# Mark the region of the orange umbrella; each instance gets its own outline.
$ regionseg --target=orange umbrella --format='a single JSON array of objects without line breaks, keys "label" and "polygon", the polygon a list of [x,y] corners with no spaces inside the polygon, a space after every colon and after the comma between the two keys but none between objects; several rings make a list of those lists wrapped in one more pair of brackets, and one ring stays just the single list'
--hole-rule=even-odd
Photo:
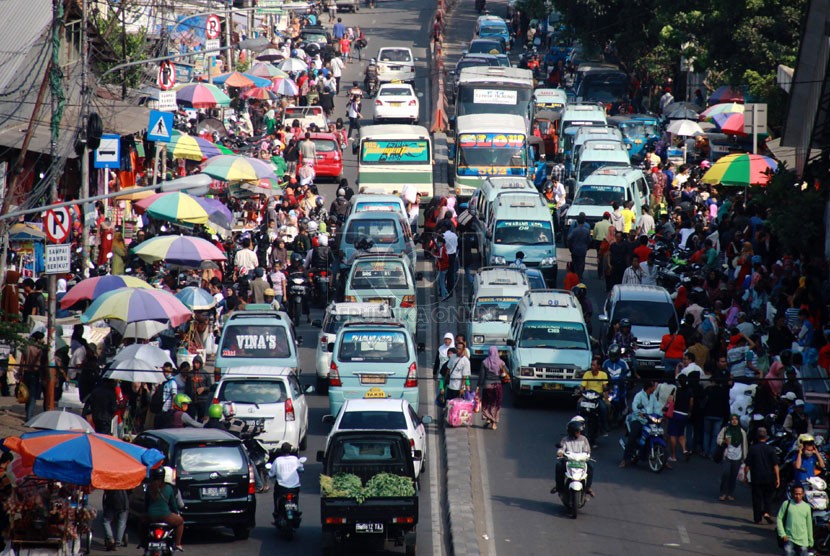
[{"label": "orange umbrella", "polygon": [[248,87],[254,85],[254,83],[252,80],[238,72],[232,72],[225,80],[225,84],[229,86],[241,88]]}]

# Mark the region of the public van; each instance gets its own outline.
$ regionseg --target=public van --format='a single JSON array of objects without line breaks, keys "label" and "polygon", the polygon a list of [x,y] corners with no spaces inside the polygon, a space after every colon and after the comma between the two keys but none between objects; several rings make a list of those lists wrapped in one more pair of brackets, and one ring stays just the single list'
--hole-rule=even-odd
[{"label": "public van", "polygon": [[500,176],[488,176],[483,180],[479,189],[474,192],[468,203],[468,209],[473,218],[473,228],[477,236],[478,245],[483,245],[483,239],[488,220],[492,218],[493,204],[500,195],[515,193],[525,193],[531,195],[538,196],[539,193],[533,182],[526,178],[516,178]]},{"label": "public van", "polygon": [[630,158],[625,144],[619,141],[597,140],[593,140],[584,143],[574,164],[575,172],[575,181],[578,192],[579,185],[589,176],[595,171],[605,166],[618,166],[630,164]]},{"label": "public van", "polygon": [[433,161],[432,144],[429,132],[424,126],[397,124],[383,124],[362,127],[357,147],[358,161],[358,183],[360,192],[369,191],[396,195],[400,195],[407,186],[412,186],[421,196],[423,201],[427,201],[433,197]]},{"label": "public van", "polygon": [[616,202],[622,207],[626,201],[633,201],[634,205],[632,209],[636,217],[634,226],[638,225],[642,212],[641,207],[648,202],[649,194],[649,189],[643,173],[640,169],[629,166],[607,166],[595,171],[582,182],[566,214],[566,231],[574,223],[580,213],[585,213],[587,222],[592,226],[601,219],[603,214],[612,210],[612,203]]},{"label": "public van", "polygon": [[248,366],[289,367],[299,376],[301,372],[297,346],[301,338],[296,336],[289,315],[280,311],[266,311],[240,310],[232,312],[224,323],[214,366],[216,374],[225,375],[229,368]]},{"label": "public van", "polygon": [[[567,133],[567,130],[572,127],[591,126],[607,126],[606,115],[604,109],[595,104],[569,104],[562,112],[560,117],[559,128],[562,132]],[[560,153],[564,154],[566,158],[571,155],[570,148],[573,144],[566,139],[560,142]]]},{"label": "public van", "polygon": [[490,114],[485,118],[479,115],[459,116],[457,120],[457,131],[453,154],[454,168],[453,176],[456,194],[467,197],[476,191],[486,176],[508,176],[516,178],[523,178],[529,176],[531,166],[527,131],[524,120],[518,115]]},{"label": "public van", "polygon": [[536,110],[559,110],[564,109],[567,104],[567,97],[566,93],[563,89],[541,88],[537,88],[533,94],[534,102]]}]

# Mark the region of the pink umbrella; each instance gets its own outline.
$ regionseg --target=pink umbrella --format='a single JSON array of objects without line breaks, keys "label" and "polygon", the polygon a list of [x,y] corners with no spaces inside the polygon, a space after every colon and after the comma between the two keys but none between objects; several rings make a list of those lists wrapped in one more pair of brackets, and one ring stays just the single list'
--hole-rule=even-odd
[{"label": "pink umbrella", "polygon": [[299,89],[295,82],[288,78],[276,78],[273,80],[274,84],[270,87],[272,91],[284,96],[297,96],[299,93]]},{"label": "pink umbrella", "polygon": [[152,286],[143,280],[132,276],[110,275],[90,278],[81,281],[71,288],[61,300],[60,304],[63,309],[68,308],[80,301],[92,300],[108,292],[119,288],[130,287],[152,289]]}]

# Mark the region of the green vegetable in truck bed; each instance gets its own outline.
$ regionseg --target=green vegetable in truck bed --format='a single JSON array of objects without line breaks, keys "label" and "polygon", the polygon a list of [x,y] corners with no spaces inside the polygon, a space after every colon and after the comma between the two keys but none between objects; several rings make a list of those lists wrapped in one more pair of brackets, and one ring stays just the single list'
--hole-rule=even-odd
[{"label": "green vegetable in truck bed", "polygon": [[360,478],[356,475],[340,473],[333,476],[321,475],[320,480],[321,493],[324,498],[335,497],[342,497],[355,498],[359,504],[364,502],[366,498],[375,497],[408,497],[415,496],[415,490],[413,478],[386,473],[380,473],[374,476],[363,486]]},{"label": "green vegetable in truck bed", "polygon": [[364,488],[366,497],[407,497],[415,495],[415,490],[412,478],[386,473],[380,473],[368,480]]}]

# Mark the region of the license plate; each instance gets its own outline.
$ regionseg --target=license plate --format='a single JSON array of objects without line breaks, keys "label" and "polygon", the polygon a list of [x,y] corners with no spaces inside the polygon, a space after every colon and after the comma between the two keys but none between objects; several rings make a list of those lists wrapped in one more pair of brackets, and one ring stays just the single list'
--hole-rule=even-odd
[{"label": "license plate", "polygon": [[387,380],[387,375],[367,374],[361,374],[359,376],[361,384],[385,384]]},{"label": "license plate", "polygon": [[389,70],[394,71],[399,71],[401,68],[401,66],[395,66],[392,65],[388,66]]},{"label": "license plate", "polygon": [[355,533],[383,533],[384,529],[384,523],[355,523]]},{"label": "license plate", "polygon": [[201,499],[205,500],[208,499],[222,499],[227,498],[227,487],[201,487]]},{"label": "license plate", "polygon": [[264,427],[265,422],[265,418],[244,418],[243,416],[242,420],[246,422],[246,424],[253,426]]},{"label": "license plate", "polygon": [[541,385],[541,390],[556,391],[562,390],[564,389],[564,385],[557,383],[546,383]]},{"label": "license plate", "polygon": [[662,427],[653,427],[652,430],[653,434],[662,436],[664,433],[664,431]]},{"label": "license plate", "polygon": [[296,511],[298,510],[298,506],[296,504],[292,503],[286,503],[285,506],[285,510],[288,511]]},{"label": "license plate", "polygon": [[390,105],[394,107],[398,107],[403,105],[403,103],[401,102],[390,102]]},{"label": "license plate", "polygon": [[388,303],[389,301],[388,299],[384,298],[368,298],[366,301],[370,303]]},{"label": "license plate", "polygon": [[657,360],[638,360],[638,364],[639,366],[652,368],[656,367],[658,363]]},{"label": "license plate", "polygon": [[580,407],[588,409],[593,409],[597,407],[597,403],[595,402],[584,401],[580,402]]}]

